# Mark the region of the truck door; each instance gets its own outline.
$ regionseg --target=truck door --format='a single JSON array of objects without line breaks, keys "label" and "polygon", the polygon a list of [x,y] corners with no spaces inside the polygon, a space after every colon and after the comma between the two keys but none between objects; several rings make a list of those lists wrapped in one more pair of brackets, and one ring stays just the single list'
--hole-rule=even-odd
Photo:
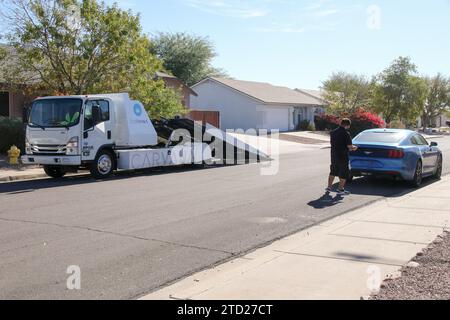
[{"label": "truck door", "polygon": [[[112,144],[111,120],[110,115],[110,105],[108,100],[88,100],[85,105],[84,113],[83,128],[82,155],[83,161],[91,161],[95,159],[97,152],[101,146]],[[98,123],[94,123],[93,112],[92,113],[93,106],[97,106],[100,110],[100,118]]]}]

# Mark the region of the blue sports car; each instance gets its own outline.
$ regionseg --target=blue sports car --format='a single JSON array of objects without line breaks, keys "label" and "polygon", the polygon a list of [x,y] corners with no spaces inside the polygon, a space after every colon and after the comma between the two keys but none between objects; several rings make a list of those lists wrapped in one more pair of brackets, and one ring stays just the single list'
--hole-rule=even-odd
[{"label": "blue sports car", "polygon": [[354,140],[354,145],[358,146],[358,150],[350,153],[351,178],[361,176],[389,176],[401,179],[412,183],[415,187],[419,187],[422,183],[423,178],[433,176],[439,180],[442,174],[443,155],[436,142],[429,144],[425,138],[416,132],[407,130],[381,129],[375,129],[362,132]]}]

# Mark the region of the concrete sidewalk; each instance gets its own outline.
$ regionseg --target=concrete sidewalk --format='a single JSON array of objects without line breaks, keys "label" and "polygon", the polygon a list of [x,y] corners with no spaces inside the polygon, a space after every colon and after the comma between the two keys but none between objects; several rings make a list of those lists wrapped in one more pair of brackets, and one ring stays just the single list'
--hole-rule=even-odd
[{"label": "concrete sidewalk", "polygon": [[194,275],[142,298],[143,300],[168,299],[217,300],[215,299],[252,300],[282,299],[293,300],[309,299],[352,300],[367,296],[385,279],[395,273],[432,242],[450,226],[450,176],[446,176],[443,180],[409,194],[396,198],[389,198],[349,213],[276,242],[269,246],[211,269]]},{"label": "concrete sidewalk", "polygon": [[42,178],[48,177],[47,176],[42,168],[28,168],[20,170],[1,168],[0,171],[0,182],[7,182],[23,180],[26,180]]},{"label": "concrete sidewalk", "polygon": [[5,155],[0,155],[0,182],[9,182],[13,181],[34,179],[39,178],[46,177],[45,173],[43,169],[36,165],[27,166],[22,164],[14,165],[9,165],[9,158]]},{"label": "concrete sidewalk", "polygon": [[294,136],[297,137],[301,137],[316,140],[321,141],[328,144],[330,143],[330,138],[329,134],[319,133],[307,131],[299,131],[295,132],[288,132],[283,134]]}]

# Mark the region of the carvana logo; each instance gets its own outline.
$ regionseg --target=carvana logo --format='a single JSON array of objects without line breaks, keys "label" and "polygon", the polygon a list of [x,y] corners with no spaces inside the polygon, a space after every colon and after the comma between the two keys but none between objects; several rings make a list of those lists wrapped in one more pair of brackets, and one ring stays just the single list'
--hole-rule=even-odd
[{"label": "carvana logo", "polygon": [[134,107],[134,111],[135,115],[139,117],[140,116],[142,115],[142,109],[141,105],[137,104],[135,104]]}]

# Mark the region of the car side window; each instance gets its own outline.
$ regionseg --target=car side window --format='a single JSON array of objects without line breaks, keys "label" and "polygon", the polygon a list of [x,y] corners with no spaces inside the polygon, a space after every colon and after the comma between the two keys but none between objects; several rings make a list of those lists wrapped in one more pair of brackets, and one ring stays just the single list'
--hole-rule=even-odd
[{"label": "car side window", "polygon": [[412,144],[422,146],[427,146],[428,144],[427,140],[422,136],[420,135],[414,135],[411,140]]},{"label": "car side window", "polygon": [[429,145],[427,141],[423,136],[419,135],[418,134],[417,138],[421,146],[422,145],[427,146]]}]

